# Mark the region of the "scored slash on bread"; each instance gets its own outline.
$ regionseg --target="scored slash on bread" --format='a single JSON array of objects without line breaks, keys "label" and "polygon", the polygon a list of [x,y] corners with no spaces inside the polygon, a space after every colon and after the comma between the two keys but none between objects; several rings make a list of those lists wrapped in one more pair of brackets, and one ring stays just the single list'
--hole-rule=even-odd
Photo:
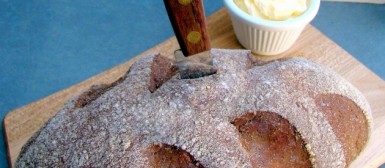
[{"label": "scored slash on bread", "polygon": [[[293,165],[304,162],[305,167],[312,165],[316,167],[347,167],[363,149],[369,137],[372,121],[369,105],[363,95],[349,83],[337,74],[318,64],[299,58],[294,58],[263,63],[257,63],[249,57],[250,51],[211,49],[213,66],[218,69],[217,73],[211,75],[193,79],[182,79],[177,75],[171,75],[161,79],[162,84],[156,86],[154,90],[150,91],[153,71],[152,64],[158,59],[156,55],[146,55],[133,64],[130,71],[122,81],[112,87],[104,90],[92,98],[87,98],[87,94],[81,99],[88,101],[75,108],[76,103],[82,96],[75,97],[46,124],[23,148],[16,163],[16,167],[34,166],[51,167],[85,166],[98,167],[108,166],[115,167],[156,167],[163,163],[169,166],[170,162],[156,162],[168,158],[163,153],[175,160],[182,160],[189,165],[199,167],[239,167]],[[297,151],[295,155],[289,152]]]},{"label": "scored slash on bread", "polygon": [[160,55],[160,53],[153,58],[153,61],[151,65],[151,70],[149,87],[149,91],[152,92],[153,92],[158,88],[164,83],[177,73],[178,69],[177,64],[176,66],[176,61]]}]

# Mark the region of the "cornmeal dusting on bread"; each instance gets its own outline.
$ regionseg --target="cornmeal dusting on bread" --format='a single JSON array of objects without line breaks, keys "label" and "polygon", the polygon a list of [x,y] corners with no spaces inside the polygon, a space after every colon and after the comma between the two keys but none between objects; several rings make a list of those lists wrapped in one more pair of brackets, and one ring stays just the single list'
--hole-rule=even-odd
[{"label": "cornmeal dusting on bread", "polygon": [[315,166],[315,155],[312,151],[311,149],[311,145],[310,144],[306,144],[305,146],[307,150],[309,155],[310,155],[310,160],[313,166],[314,164]]},{"label": "cornmeal dusting on bread", "polygon": [[195,79],[181,79],[178,73],[165,82],[152,93],[148,90],[150,83],[151,65],[155,55],[144,56],[133,64],[124,81],[111,88],[99,97],[80,108],[74,108],[77,97],[67,103],[23,148],[15,166],[20,167],[68,167],[75,166],[106,167],[123,167],[127,165],[131,167],[147,167],[151,161],[148,157],[148,151],[154,145],[168,144],[182,150],[195,161],[205,167],[251,167],[247,151],[243,147],[240,142],[241,138],[236,127],[230,123],[237,118],[251,112],[255,114],[259,111],[274,112],[292,124],[300,134],[310,156],[310,160],[314,167],[347,167],[343,148],[327,118],[317,106],[314,97],[320,94],[331,94],[342,95],[354,101],[365,115],[370,128],[372,118],[368,103],[361,93],[350,84],[335,73],[320,65],[300,58],[289,59],[267,63],[261,66],[254,66],[248,57],[250,51],[236,50],[225,50],[213,49],[211,53],[213,58],[213,66],[218,69],[217,74]]}]

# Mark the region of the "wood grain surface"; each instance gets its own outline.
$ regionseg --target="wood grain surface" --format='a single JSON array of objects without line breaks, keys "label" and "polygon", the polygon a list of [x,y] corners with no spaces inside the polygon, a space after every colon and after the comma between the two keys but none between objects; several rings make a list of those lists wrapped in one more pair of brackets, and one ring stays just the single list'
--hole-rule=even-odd
[{"label": "wood grain surface", "polygon": [[[351,167],[357,168],[368,167],[377,167],[385,162],[385,148],[382,146],[385,141],[385,82],[377,76],[362,64],[312,26],[308,25],[294,46],[288,51],[280,55],[267,57],[257,56],[263,59],[269,60],[284,57],[303,57],[325,65],[331,68],[348,80],[362,92],[369,101],[374,119],[374,129],[372,133],[371,138],[366,148],[356,160],[352,163]],[[3,122],[7,145],[10,163],[14,163],[19,153],[21,148],[32,135],[48,121],[63,105],[68,99],[82,92],[94,84],[106,83],[110,83],[122,76],[128,69],[132,63],[140,57],[149,53],[161,53],[171,57],[175,49],[179,48],[176,38],[173,37],[135,57],[129,61],[122,64],[82,82],[45,98],[22,107],[8,113]],[[208,25],[212,48],[220,48],[237,49],[242,48],[237,41],[232,28],[229,16],[225,10],[223,8],[208,18]]]}]

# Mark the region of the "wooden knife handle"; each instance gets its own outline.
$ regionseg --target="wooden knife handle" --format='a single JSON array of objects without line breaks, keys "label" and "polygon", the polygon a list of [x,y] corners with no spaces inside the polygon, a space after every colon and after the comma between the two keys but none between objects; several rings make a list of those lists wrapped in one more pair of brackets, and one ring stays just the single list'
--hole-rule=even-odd
[{"label": "wooden knife handle", "polygon": [[193,55],[211,49],[210,44],[208,32],[206,26],[205,16],[203,7],[202,0],[163,0],[171,23],[177,39],[182,51],[185,56]]}]

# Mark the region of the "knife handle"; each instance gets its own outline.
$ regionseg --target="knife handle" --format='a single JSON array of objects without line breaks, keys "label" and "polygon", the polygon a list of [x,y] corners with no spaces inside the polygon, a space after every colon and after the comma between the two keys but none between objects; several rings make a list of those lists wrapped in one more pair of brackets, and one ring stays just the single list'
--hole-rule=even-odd
[{"label": "knife handle", "polygon": [[171,23],[175,34],[181,49],[184,55],[187,56],[193,55],[211,49],[210,44],[208,32],[206,26],[205,16],[203,7],[202,0],[163,0]]}]

